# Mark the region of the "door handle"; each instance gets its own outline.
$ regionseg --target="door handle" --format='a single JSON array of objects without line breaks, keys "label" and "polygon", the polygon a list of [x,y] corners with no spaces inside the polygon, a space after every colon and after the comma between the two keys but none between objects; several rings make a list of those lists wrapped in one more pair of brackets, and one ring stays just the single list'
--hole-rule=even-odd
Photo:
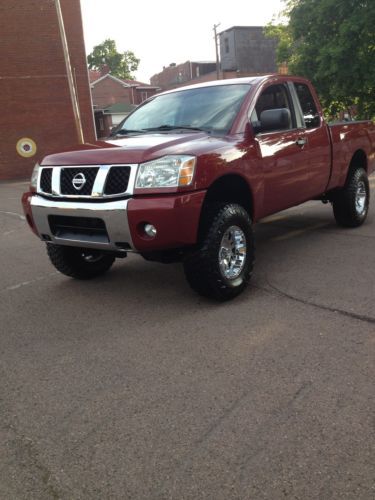
[{"label": "door handle", "polygon": [[302,148],[303,147],[308,143],[308,140],[305,138],[301,137],[296,140],[296,145]]}]

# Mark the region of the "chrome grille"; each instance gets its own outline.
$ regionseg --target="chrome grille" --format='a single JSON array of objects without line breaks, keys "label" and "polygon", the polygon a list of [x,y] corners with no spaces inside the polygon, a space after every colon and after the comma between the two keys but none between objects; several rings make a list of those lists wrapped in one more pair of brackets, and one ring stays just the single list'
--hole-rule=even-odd
[{"label": "chrome grille", "polygon": [[52,193],[52,168],[43,168],[41,174],[40,183],[40,187],[43,192],[48,194]]},{"label": "chrome grille", "polygon": [[138,165],[137,164],[125,165],[105,165],[97,166],[65,166],[43,167],[40,170],[38,184],[38,192],[43,195],[49,196],[53,198],[70,198],[79,200],[90,199],[103,199],[118,198],[133,195]]},{"label": "chrome grille", "polygon": [[112,166],[108,174],[104,190],[104,195],[111,195],[126,192],[128,185],[130,174],[130,170],[131,170],[129,166]]},{"label": "chrome grille", "polygon": [[[63,168],[61,172],[61,181],[60,179],[61,193],[63,195],[91,195],[95,180],[99,167],[89,167],[85,168]],[[79,174],[83,174],[86,180],[82,188],[78,189],[74,187],[73,182],[74,177]]]}]

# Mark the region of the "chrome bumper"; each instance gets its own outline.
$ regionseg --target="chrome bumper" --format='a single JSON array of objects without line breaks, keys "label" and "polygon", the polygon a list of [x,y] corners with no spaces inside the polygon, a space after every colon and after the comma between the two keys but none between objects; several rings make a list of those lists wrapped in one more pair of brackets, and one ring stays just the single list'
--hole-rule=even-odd
[{"label": "chrome bumper", "polygon": [[[59,245],[63,245],[114,251],[134,251],[134,246],[131,237],[128,223],[127,210],[128,200],[115,200],[102,203],[65,201],[51,200],[36,195],[31,198],[31,209],[34,222],[41,239]],[[53,233],[48,216],[58,216],[79,217],[100,219],[104,221],[106,232],[106,237],[100,237],[94,234],[79,234],[79,231],[71,233],[67,232],[63,237]]]}]

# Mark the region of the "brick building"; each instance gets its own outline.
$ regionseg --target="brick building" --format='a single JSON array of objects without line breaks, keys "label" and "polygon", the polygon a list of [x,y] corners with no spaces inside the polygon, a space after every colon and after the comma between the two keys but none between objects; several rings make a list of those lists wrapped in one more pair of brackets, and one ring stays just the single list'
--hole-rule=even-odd
[{"label": "brick building", "polygon": [[165,90],[187,84],[194,80],[198,80],[208,74],[215,72],[216,76],[216,63],[211,61],[188,61],[177,65],[173,63],[169,66],[163,68],[163,71],[151,77],[151,84],[159,87],[163,90]]},{"label": "brick building", "polygon": [[159,87],[132,80],[123,80],[108,73],[89,70],[92,98],[95,116],[95,122],[98,138],[104,137],[108,135],[111,128],[119,123],[138,105],[151,96],[160,91]]},{"label": "brick building", "polygon": [[219,34],[221,67],[222,71],[236,71],[243,74],[247,73],[252,75],[259,74],[276,73],[278,70],[276,62],[276,56],[277,40],[264,36],[264,28],[260,26],[235,26]]},{"label": "brick building", "polygon": [[[0,135],[1,139],[0,154],[0,180],[20,178],[29,178],[35,162],[49,152],[70,147],[79,141],[75,123],[57,14],[55,0],[0,0],[0,31],[1,35],[0,52],[1,67],[0,86]],[[74,72],[84,137],[87,142],[95,140],[95,133],[84,45],[80,5],[79,0],[60,0],[72,68]]]},{"label": "brick building", "polygon": [[[235,26],[219,34],[220,48],[220,58],[219,79],[226,79],[251,76],[270,73],[286,73],[287,69],[285,65],[277,67],[276,60],[276,54],[277,40],[264,36],[264,27]],[[164,67],[163,71],[151,77],[151,83],[158,86],[164,90],[172,89],[180,86],[216,80],[217,79],[216,62],[198,62],[188,61],[181,64],[172,64],[168,67]]]}]

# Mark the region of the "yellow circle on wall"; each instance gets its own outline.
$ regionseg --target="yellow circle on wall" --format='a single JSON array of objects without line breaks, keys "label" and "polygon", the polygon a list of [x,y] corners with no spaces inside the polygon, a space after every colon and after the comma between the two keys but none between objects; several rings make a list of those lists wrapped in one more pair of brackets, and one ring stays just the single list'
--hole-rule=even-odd
[{"label": "yellow circle on wall", "polygon": [[26,158],[31,157],[35,155],[37,151],[37,147],[35,142],[32,139],[28,138],[22,138],[17,142],[16,147],[17,153],[21,156]]}]

